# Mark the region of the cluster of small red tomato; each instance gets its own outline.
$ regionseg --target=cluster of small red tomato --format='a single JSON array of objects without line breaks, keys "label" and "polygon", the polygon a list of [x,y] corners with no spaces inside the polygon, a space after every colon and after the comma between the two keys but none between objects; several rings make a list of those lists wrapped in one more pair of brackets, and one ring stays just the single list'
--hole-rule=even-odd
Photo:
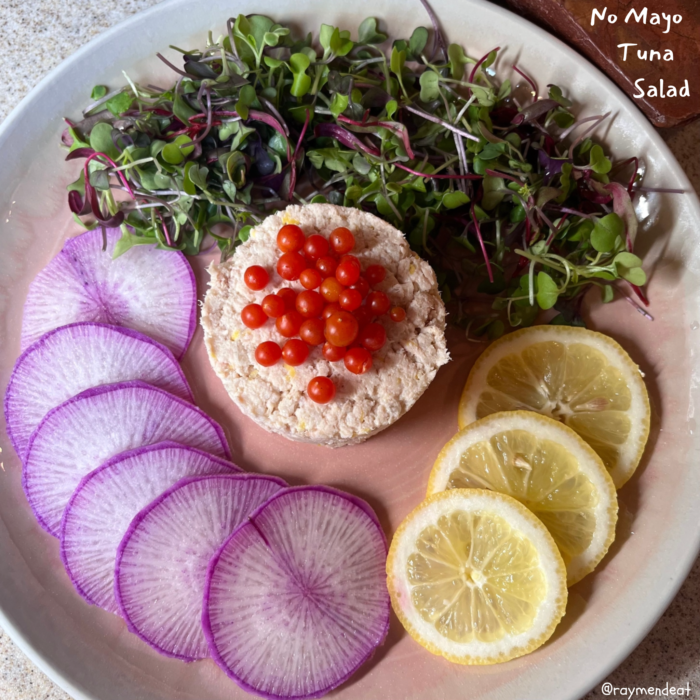
[{"label": "cluster of small red tomato", "polygon": [[[371,288],[384,280],[387,271],[380,265],[369,265],[363,273],[359,259],[350,253],[356,244],[352,231],[343,227],[335,229],[328,239],[316,234],[306,237],[299,226],[290,224],[282,227],[277,235],[277,244],[281,254],[277,264],[277,272],[284,280],[300,282],[304,290],[298,293],[288,286],[266,296],[260,304],[249,304],[241,312],[242,323],[252,329],[261,328],[270,318],[275,319],[276,329],[286,340],[283,347],[273,341],[262,342],[255,351],[256,362],[268,368],[283,359],[290,366],[300,366],[309,356],[309,346],[322,346],[323,357],[330,362],[344,361],[345,367],[354,374],[363,374],[372,367],[372,352],[378,351],[386,342],[386,329],[374,319],[387,313],[394,322],[405,320],[405,310],[400,307],[392,308],[387,294]],[[335,386],[329,377],[315,377],[308,383],[307,394],[317,403],[327,404],[335,396]],[[257,265],[246,268],[243,279],[250,290],[261,291],[270,282],[266,268]]]}]

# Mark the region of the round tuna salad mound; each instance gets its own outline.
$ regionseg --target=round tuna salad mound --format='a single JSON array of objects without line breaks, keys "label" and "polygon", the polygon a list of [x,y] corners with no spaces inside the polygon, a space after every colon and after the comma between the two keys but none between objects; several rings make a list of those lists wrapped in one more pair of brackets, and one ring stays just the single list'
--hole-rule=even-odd
[{"label": "round tuna salad mound", "polygon": [[[268,430],[294,440],[337,447],[361,442],[394,423],[413,406],[435,377],[438,368],[449,361],[445,338],[445,310],[431,266],[411,251],[403,234],[385,221],[367,212],[328,204],[313,204],[304,206],[294,205],[271,216],[251,231],[249,240],[239,246],[231,260],[210,266],[211,281],[202,312],[202,324],[211,364],[230,396],[243,413]],[[302,292],[301,283],[284,281],[275,271],[280,254],[276,241],[279,229],[285,224],[298,224],[307,236],[317,233],[327,238],[336,227],[346,227],[353,232],[357,244],[351,252],[360,259],[363,271],[373,263],[386,267],[386,278],[373,288],[386,292],[393,305],[406,309],[406,320],[395,323],[386,314],[378,319],[387,332],[387,344],[372,355],[373,367],[363,375],[354,375],[341,362],[330,363],[323,358],[320,346],[312,347],[307,361],[294,368],[281,362],[271,367],[259,366],[254,357],[256,346],[271,339],[283,346],[285,339],[277,332],[272,318],[261,329],[247,329],[241,319],[241,310],[250,303],[260,303],[265,296],[287,286]],[[324,405],[313,402],[306,393],[308,382],[315,376],[329,376],[338,388],[332,401]],[[251,291],[244,282],[244,271],[251,265],[262,265],[270,275],[270,283],[261,291]]]}]

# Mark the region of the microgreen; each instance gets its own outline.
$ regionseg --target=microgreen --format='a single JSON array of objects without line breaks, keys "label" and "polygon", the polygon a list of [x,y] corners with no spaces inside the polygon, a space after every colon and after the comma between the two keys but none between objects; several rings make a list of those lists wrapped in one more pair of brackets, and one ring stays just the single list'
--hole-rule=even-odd
[{"label": "microgreen", "polygon": [[[123,233],[116,254],[145,242],[195,255],[216,242],[224,259],[249,237],[252,225],[291,202],[328,202],[362,209],[381,216],[404,231],[412,248],[433,265],[452,320],[472,333],[495,338],[507,327],[533,324],[540,311],[554,309],[554,323],[580,323],[580,301],[585,290],[598,285],[604,303],[611,300],[629,284],[645,305],[643,261],[632,252],[637,228],[632,199],[642,182],[637,158],[616,162],[592,134],[607,115],[576,119],[571,100],[558,85],[548,85],[541,98],[535,81],[519,68],[500,65],[498,48],[472,59],[459,44],[445,42],[434,14],[423,0],[431,21],[431,30],[422,27],[382,48],[388,37],[375,18],[366,18],[355,32],[323,23],[316,38],[296,34],[262,14],[230,18],[223,36],[198,50],[179,50],[180,62],[161,57],[173,70],[173,84],[162,89],[149,85],[95,86],[82,121],[70,122],[62,137],[71,159],[86,158],[79,177],[68,188],[70,211],[84,226],[121,225]],[[510,79],[497,79],[496,72],[510,71]],[[130,197],[113,197],[113,190],[124,190]]]}]

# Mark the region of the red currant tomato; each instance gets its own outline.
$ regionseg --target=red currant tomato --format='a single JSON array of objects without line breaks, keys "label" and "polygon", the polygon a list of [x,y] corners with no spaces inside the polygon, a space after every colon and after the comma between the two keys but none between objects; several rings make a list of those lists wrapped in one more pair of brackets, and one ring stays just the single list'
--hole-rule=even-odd
[{"label": "red currant tomato", "polygon": [[267,285],[269,281],[269,275],[263,266],[255,265],[247,268],[244,274],[244,281],[248,288],[252,290],[257,291],[264,289]]},{"label": "red currant tomato", "polygon": [[283,299],[287,311],[295,309],[295,307],[297,292],[290,288],[282,288],[275,294]]},{"label": "red currant tomato", "polygon": [[339,303],[335,302],[326,304],[320,317],[324,320],[327,320],[336,313],[341,310]]},{"label": "red currant tomato", "polygon": [[275,294],[270,294],[265,296],[261,305],[263,310],[268,317],[277,318],[283,315],[287,309],[286,308],[285,300],[281,297]]},{"label": "red currant tomato", "polygon": [[374,315],[371,310],[367,305],[363,305],[354,311],[353,314],[357,320],[360,328],[363,328],[374,320]]},{"label": "red currant tomato", "polygon": [[323,278],[325,278],[333,276],[339,263],[336,258],[329,256],[323,256],[316,261],[316,268],[320,273]]},{"label": "red currant tomato", "polygon": [[308,259],[316,261],[327,254],[329,249],[329,244],[327,239],[322,236],[317,234],[313,234],[307,238],[304,247],[304,253]]},{"label": "red currant tomato", "polygon": [[383,326],[377,323],[370,323],[361,330],[358,336],[358,340],[362,346],[372,352],[380,350],[384,345],[386,341],[386,332]]},{"label": "red currant tomato", "polygon": [[320,316],[324,307],[324,299],[317,291],[306,290],[298,294],[296,301],[296,310],[305,318],[312,318]]},{"label": "red currant tomato", "polygon": [[345,263],[350,262],[357,266],[361,271],[361,264],[359,259],[356,255],[345,254],[340,257],[339,263]]},{"label": "red currant tomato", "polygon": [[316,346],[324,343],[325,339],[324,331],[325,329],[325,323],[323,319],[317,318],[311,318],[304,321],[299,331],[299,335],[302,340],[309,345]]},{"label": "red currant tomato", "polygon": [[335,277],[341,284],[347,287],[355,284],[358,280],[360,276],[360,268],[351,261],[346,261],[339,264],[336,270]]},{"label": "red currant tomato", "polygon": [[303,341],[296,338],[287,340],[281,352],[283,360],[290,366],[297,366],[305,362],[309,354],[309,349],[307,344]]},{"label": "red currant tomato", "polygon": [[312,379],[309,383],[307,389],[308,396],[315,402],[321,404],[325,404],[329,402],[334,398],[336,391],[335,385],[330,378],[318,376]]},{"label": "red currant tomato", "polygon": [[337,362],[343,359],[347,351],[347,347],[339,347],[332,344],[328,342],[325,342],[322,351],[323,356],[327,361],[332,362]]},{"label": "red currant tomato", "polygon": [[278,344],[272,341],[265,341],[257,346],[255,353],[255,359],[261,366],[268,367],[275,365],[282,357],[282,351]]},{"label": "red currant tomato", "polygon": [[292,338],[297,335],[304,320],[300,313],[294,309],[292,309],[276,320],[276,329],[284,338]]},{"label": "red currant tomato", "polygon": [[403,308],[399,307],[393,307],[390,312],[390,316],[391,320],[395,322],[399,322],[403,321],[406,317],[406,312]]},{"label": "red currant tomato", "polygon": [[311,268],[306,268],[301,274],[299,280],[303,287],[308,290],[313,290],[320,286],[323,279],[322,275],[318,270]]},{"label": "red currant tomato", "polygon": [[302,230],[298,225],[289,224],[283,226],[279,231],[277,237],[277,246],[283,253],[296,252],[302,249],[306,239]]},{"label": "red currant tomato", "polygon": [[245,326],[251,329],[255,329],[259,328],[265,324],[268,318],[260,304],[249,304],[242,309],[241,314],[241,319]]},{"label": "red currant tomato", "polygon": [[330,239],[330,243],[332,248],[336,253],[341,254],[350,252],[354,247],[355,243],[355,239],[351,231],[344,227],[340,227],[331,232]]},{"label": "red currant tomato", "polygon": [[334,345],[341,347],[345,347],[351,344],[357,336],[359,328],[358,322],[352,314],[346,311],[341,310],[332,315],[326,322],[325,331],[325,336],[326,340]]},{"label": "red currant tomato", "polygon": [[365,276],[368,282],[371,286],[375,286],[383,281],[386,275],[386,269],[381,265],[369,265],[365,271]]},{"label": "red currant tomato", "polygon": [[390,301],[387,295],[380,291],[374,291],[369,294],[366,302],[374,315],[381,315],[389,311],[390,305]]},{"label": "red currant tomato", "polygon": [[349,288],[342,291],[339,297],[339,303],[342,309],[352,312],[360,307],[362,303],[362,296],[360,292],[354,289]]},{"label": "red currant tomato", "polygon": [[320,293],[327,302],[338,302],[340,294],[343,290],[343,285],[334,277],[329,277],[324,279],[320,287]]},{"label": "red currant tomato", "polygon": [[288,252],[281,255],[277,263],[277,271],[280,276],[287,281],[298,280],[303,271],[306,269],[308,264],[304,257],[297,252]]},{"label": "red currant tomato", "polygon": [[355,284],[351,286],[351,289],[355,289],[355,290],[359,291],[363,299],[366,297],[370,290],[370,286],[366,279],[361,276]]},{"label": "red currant tomato", "polygon": [[355,374],[362,374],[368,371],[372,366],[372,358],[370,353],[365,347],[353,347],[348,350],[344,358],[344,362],[346,369]]}]

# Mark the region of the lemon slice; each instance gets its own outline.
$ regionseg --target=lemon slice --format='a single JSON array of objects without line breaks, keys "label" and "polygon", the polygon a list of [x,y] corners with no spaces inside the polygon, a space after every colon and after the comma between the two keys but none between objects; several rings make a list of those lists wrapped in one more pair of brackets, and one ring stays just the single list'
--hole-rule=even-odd
[{"label": "lemon slice", "polygon": [[443,448],[434,465],[428,483],[428,495],[455,488],[485,488],[509,495],[521,502],[543,522],[556,542],[566,566],[568,586],[572,585],[591,572],[605,555],[614,538],[618,507],[616,492],[611,478],[599,457],[575,432],[559,422],[531,412],[513,411],[493,414],[465,427]]},{"label": "lemon slice", "polygon": [[459,428],[498,411],[525,409],[558,419],[577,432],[598,454],[609,471],[617,488],[621,487],[633,474],[641,458],[649,434],[650,410],[647,392],[639,369],[620,345],[607,336],[583,328],[545,325],[527,328],[507,335],[492,344],[479,358],[470,372],[459,405]]},{"label": "lemon slice", "polygon": [[537,518],[516,500],[496,492],[479,489],[455,489],[435,494],[419,505],[403,522],[393,538],[387,561],[388,588],[394,610],[408,633],[426,649],[455,663],[468,664],[491,664],[506,661],[533,651],[549,638],[565,611],[567,596],[565,567],[556,545],[548,531]]}]

